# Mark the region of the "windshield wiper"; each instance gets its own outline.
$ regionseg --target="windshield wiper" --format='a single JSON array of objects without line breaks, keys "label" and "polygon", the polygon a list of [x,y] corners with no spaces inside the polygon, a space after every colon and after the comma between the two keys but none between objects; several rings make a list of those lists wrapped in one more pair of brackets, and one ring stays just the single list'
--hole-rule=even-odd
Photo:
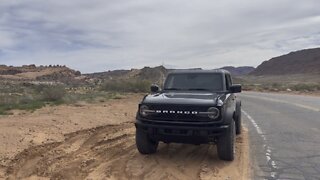
[{"label": "windshield wiper", "polygon": [[182,90],[184,89],[178,88],[166,88],[163,90]]},{"label": "windshield wiper", "polygon": [[202,88],[191,88],[186,90],[192,91],[193,90],[206,91],[211,91],[213,90]]}]

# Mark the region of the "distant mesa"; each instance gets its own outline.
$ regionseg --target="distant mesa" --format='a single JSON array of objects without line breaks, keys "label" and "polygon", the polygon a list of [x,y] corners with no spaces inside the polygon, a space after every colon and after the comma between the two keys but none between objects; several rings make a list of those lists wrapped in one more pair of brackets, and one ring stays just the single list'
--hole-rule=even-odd
[{"label": "distant mesa", "polygon": [[306,49],[293,52],[291,52],[288,54],[276,57],[273,58],[267,61],[265,61],[260,65],[253,71],[249,74],[252,75],[258,76],[267,75],[280,75],[303,74],[319,74],[320,76],[320,48],[316,48],[312,49]]}]

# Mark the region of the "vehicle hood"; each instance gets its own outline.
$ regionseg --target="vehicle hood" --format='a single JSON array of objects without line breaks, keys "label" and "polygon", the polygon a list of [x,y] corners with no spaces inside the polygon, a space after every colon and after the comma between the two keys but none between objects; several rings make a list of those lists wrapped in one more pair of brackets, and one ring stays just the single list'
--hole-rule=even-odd
[{"label": "vehicle hood", "polygon": [[142,102],[144,104],[173,104],[194,105],[217,105],[218,101],[221,100],[223,101],[224,94],[218,93],[204,92],[198,93],[200,92],[163,92],[161,93],[153,94],[145,96],[145,97]]}]

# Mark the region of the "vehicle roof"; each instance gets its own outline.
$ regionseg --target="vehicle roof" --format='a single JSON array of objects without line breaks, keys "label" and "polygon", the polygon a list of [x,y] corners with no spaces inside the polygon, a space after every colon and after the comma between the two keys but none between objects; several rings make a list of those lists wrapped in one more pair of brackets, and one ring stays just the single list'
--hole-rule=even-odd
[{"label": "vehicle roof", "polygon": [[205,70],[197,69],[188,69],[186,70],[174,70],[168,73],[168,75],[171,74],[184,74],[189,73],[187,74],[192,73],[215,73],[226,74],[230,74],[230,72],[226,70],[222,69]]}]

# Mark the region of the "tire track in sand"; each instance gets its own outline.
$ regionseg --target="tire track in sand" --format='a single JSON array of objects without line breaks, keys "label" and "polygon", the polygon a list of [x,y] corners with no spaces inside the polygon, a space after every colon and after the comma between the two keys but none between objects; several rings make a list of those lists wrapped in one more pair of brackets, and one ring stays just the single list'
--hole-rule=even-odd
[{"label": "tire track in sand", "polygon": [[247,130],[243,131],[243,135],[237,137],[237,157],[234,162],[228,162],[220,161],[217,156],[215,145],[200,145],[168,144],[160,143],[159,148],[157,153],[152,155],[142,155],[137,152],[135,145],[135,129],[133,123],[124,123],[119,125],[110,125],[79,131],[65,135],[65,140],[61,142],[57,142],[29,148],[18,154],[11,162],[9,166],[6,170],[6,178],[11,179],[34,178],[69,179],[169,179],[227,179],[248,179],[248,149]]}]

